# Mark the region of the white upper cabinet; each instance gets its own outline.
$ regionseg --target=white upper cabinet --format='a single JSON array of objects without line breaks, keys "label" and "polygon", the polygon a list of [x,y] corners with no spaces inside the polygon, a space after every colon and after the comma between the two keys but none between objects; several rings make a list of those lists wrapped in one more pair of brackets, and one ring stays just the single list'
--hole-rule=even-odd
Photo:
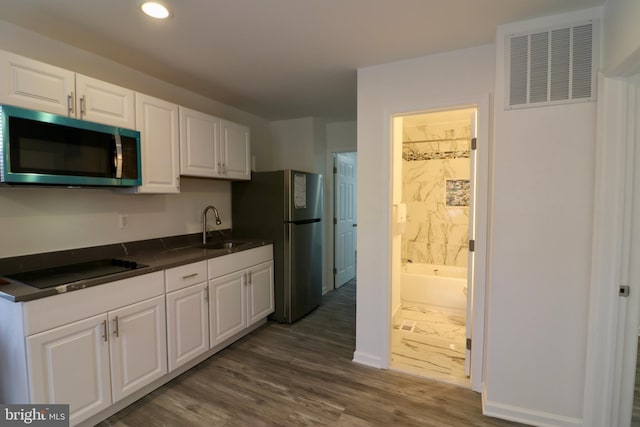
[{"label": "white upper cabinet", "polygon": [[224,171],[226,178],[241,180],[249,180],[251,171],[250,166],[250,132],[249,127],[221,119],[221,154]]},{"label": "white upper cabinet", "polygon": [[73,95],[75,91],[75,74],[71,71],[43,63],[8,52],[0,51],[0,82],[3,86],[0,92],[0,103],[7,104],[47,112],[68,117],[74,109]]},{"label": "white upper cabinet", "polygon": [[220,124],[220,119],[207,114],[180,106],[180,142],[181,174],[184,175],[204,177],[219,177],[222,175],[221,166],[221,161],[219,152]]},{"label": "white upper cabinet", "polygon": [[100,123],[131,129],[135,129],[134,95],[133,91],[60,68],[4,51],[0,51],[0,82],[5,85],[0,93],[0,102],[7,104]]},{"label": "white upper cabinet", "polygon": [[189,109],[185,107],[180,107],[180,141],[181,175],[239,180],[250,180],[250,137],[249,128],[235,123],[220,119],[211,115]]},{"label": "white upper cabinet", "polygon": [[159,194],[176,193],[180,192],[179,140],[179,118],[178,105],[140,93],[135,93],[136,128],[141,134],[142,185],[131,190],[137,193],[155,193]]},{"label": "white upper cabinet", "polygon": [[75,84],[76,88],[76,118],[131,129],[135,129],[134,91],[86,76],[80,74],[76,74],[76,80]]}]

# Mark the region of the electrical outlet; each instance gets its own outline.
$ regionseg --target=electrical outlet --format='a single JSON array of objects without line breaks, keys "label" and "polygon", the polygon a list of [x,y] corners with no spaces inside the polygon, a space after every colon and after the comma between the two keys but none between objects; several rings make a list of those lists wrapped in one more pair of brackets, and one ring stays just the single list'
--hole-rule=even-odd
[{"label": "electrical outlet", "polygon": [[129,225],[129,219],[128,215],[119,215],[119,228],[122,229],[127,229]]}]

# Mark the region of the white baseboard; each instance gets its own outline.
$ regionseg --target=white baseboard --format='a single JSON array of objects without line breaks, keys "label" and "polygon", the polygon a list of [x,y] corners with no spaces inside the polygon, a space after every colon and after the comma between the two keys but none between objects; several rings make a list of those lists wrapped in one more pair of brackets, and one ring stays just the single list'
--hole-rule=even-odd
[{"label": "white baseboard", "polygon": [[372,367],[382,369],[385,367],[381,359],[377,356],[372,355],[357,351],[354,353],[353,362]]},{"label": "white baseboard", "polygon": [[582,427],[582,418],[577,418],[569,417],[532,410],[525,408],[489,401],[486,397],[487,393],[486,388],[482,394],[482,409],[483,415],[540,427]]}]

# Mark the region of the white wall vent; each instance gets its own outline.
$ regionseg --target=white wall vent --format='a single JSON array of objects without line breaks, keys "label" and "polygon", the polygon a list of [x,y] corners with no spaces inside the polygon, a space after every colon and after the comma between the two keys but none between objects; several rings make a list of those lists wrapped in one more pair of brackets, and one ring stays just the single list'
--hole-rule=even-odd
[{"label": "white wall vent", "polygon": [[506,109],[550,105],[564,103],[592,101],[596,100],[596,85],[598,34],[597,21],[593,20],[574,25],[559,27],[522,34],[508,35],[506,39],[506,78],[507,82],[506,101]]}]

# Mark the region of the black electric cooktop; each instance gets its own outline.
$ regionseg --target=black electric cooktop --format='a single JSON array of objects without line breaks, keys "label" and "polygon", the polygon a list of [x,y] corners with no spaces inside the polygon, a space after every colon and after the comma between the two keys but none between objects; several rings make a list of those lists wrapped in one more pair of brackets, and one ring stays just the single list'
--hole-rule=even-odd
[{"label": "black electric cooktop", "polygon": [[92,261],[25,272],[12,275],[6,277],[40,289],[48,288],[78,281],[85,280],[136,269],[142,268],[147,266],[133,261],[117,259],[104,259],[102,260]]}]

